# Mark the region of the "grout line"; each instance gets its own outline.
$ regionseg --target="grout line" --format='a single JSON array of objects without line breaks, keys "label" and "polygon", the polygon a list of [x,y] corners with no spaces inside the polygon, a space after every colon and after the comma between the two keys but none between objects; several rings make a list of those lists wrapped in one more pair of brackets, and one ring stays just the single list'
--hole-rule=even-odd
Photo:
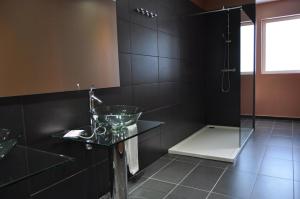
[{"label": "grout line", "polygon": [[147,182],[155,175],[160,172],[160,171],[168,166],[176,160],[176,158],[173,159],[168,163],[162,167],[157,171],[154,173],[143,182],[141,183],[129,192],[128,194],[131,194],[132,193],[143,185]]},{"label": "grout line", "polygon": [[[231,198],[230,199],[232,198],[232,196],[220,193],[212,191],[211,194],[215,194],[223,196],[227,198]],[[243,198],[236,197],[236,196],[233,198],[237,199],[241,199]]]},{"label": "grout line", "polygon": [[[270,146],[268,142],[267,145],[265,148],[262,158],[260,166],[259,166],[257,174],[255,175],[255,179],[253,187],[250,194],[250,198],[251,198],[256,184],[257,182],[258,175],[261,175],[260,172],[261,169],[265,158],[266,157],[266,153],[268,149],[268,146]],[[275,120],[272,120],[271,136],[272,136],[275,124]],[[270,138],[269,139],[270,141]]]},{"label": "grout line", "polygon": [[163,198],[164,199],[166,199],[179,185],[193,172],[200,164],[200,162],[198,162],[184,177],[175,185],[176,186],[172,188]]},{"label": "grout line", "polygon": [[186,188],[188,188],[198,190],[198,191],[209,192],[208,190],[200,189],[195,187],[184,185],[178,185]]},{"label": "grout line", "polygon": [[[190,186],[185,185],[177,184],[176,183],[163,180],[162,180],[155,178],[151,178],[149,179],[153,180],[165,183],[176,185],[187,188],[198,190],[199,191],[208,192],[210,191],[206,190]],[[200,164],[199,166],[201,166]]]},{"label": "grout line", "polygon": [[[192,157],[194,158],[198,158],[199,160],[198,163],[195,163],[192,162],[188,160],[180,159],[176,159],[177,162],[187,163],[192,164],[196,164],[200,163],[199,164],[200,166],[213,168],[224,169],[230,165],[232,164],[228,162],[228,164],[230,164],[225,166],[221,167],[223,166],[206,165],[205,162],[202,162],[201,159],[204,159],[210,161],[219,161],[217,160],[213,160],[197,157]],[[180,156],[184,156],[186,155],[182,155]],[[224,161],[220,161],[218,162],[222,162]],[[223,162],[226,163],[227,163],[227,162]]]},{"label": "grout line", "polygon": [[163,180],[162,180],[155,178],[152,177],[148,179],[153,180],[161,182],[170,184],[174,185],[178,185],[176,183]]},{"label": "grout line", "polygon": [[181,34],[176,34],[162,30],[158,28],[159,24],[157,19],[155,19],[156,21],[156,26],[155,26],[156,28],[151,27],[144,25],[140,23],[134,22],[131,20],[131,16],[130,15],[130,19],[122,18],[124,17],[117,16],[119,20],[122,20],[124,22],[133,24],[137,26],[141,26],[140,27],[154,31],[163,33],[173,37],[176,37],[180,39],[188,39],[185,37],[179,35]]},{"label": "grout line", "polygon": [[75,176],[79,175],[79,174],[84,172],[88,170],[88,168],[84,168],[86,169],[83,169],[71,175],[56,182],[50,185],[43,188],[42,189],[30,194],[30,196],[29,194],[30,198],[35,196],[39,194],[40,193],[44,192],[45,193],[44,191],[48,190],[52,188],[57,185],[67,181],[68,180]]},{"label": "grout line", "polygon": [[273,134],[270,136],[277,137],[290,138],[294,137],[292,136],[282,135],[278,135],[274,134],[276,135]]},{"label": "grout line", "polygon": [[218,182],[219,182],[225,173],[228,169],[228,167],[226,167],[223,171],[221,175],[219,177],[215,184],[210,191],[207,196],[206,199],[208,199],[211,194],[216,186],[217,186]]},{"label": "grout line", "polygon": [[274,178],[287,181],[293,181],[293,179],[280,177],[274,176],[263,174],[256,174],[258,175],[267,177],[272,178]]}]

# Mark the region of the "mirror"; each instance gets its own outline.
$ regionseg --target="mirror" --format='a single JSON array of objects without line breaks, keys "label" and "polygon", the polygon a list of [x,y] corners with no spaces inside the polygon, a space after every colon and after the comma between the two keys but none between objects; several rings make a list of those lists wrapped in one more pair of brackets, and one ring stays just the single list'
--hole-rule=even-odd
[{"label": "mirror", "polygon": [[0,7],[0,97],[11,96],[26,95],[87,89],[93,85],[95,88],[120,87],[117,38],[116,3],[111,0],[78,0],[74,1],[66,0],[28,0],[24,1],[14,0],[1,0]]},{"label": "mirror", "polygon": [[242,9],[241,14],[241,24],[240,28],[241,32],[240,31],[241,47],[240,49],[241,53],[241,84],[241,108],[240,119],[241,117],[240,126],[240,147],[246,142],[248,138],[251,134],[254,128],[254,89],[255,83],[254,85],[255,71],[255,28],[254,23]]}]

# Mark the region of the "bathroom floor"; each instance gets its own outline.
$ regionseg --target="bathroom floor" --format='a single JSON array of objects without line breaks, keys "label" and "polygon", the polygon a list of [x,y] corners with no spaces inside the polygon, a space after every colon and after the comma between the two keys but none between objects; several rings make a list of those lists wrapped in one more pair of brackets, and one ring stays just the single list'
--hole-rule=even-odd
[{"label": "bathroom floor", "polygon": [[184,156],[174,155],[167,154],[142,171],[141,177],[129,182],[130,196],[131,199],[190,199],[226,199],[230,198],[237,199],[285,199],[300,198],[300,121],[275,120],[259,119],[256,123],[256,130],[248,141],[240,155],[234,164]]}]

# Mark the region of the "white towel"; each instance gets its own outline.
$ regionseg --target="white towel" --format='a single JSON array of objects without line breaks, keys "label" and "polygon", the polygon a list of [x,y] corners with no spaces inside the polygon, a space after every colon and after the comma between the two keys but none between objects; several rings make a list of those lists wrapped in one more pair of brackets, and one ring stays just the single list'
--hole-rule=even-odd
[{"label": "white towel", "polygon": [[[137,136],[135,137],[130,139],[125,142],[125,148],[126,152],[127,164],[129,168],[129,172],[133,175],[139,171],[138,152],[138,138]],[[137,125],[135,124],[127,127],[129,136],[130,135],[137,134]]]}]

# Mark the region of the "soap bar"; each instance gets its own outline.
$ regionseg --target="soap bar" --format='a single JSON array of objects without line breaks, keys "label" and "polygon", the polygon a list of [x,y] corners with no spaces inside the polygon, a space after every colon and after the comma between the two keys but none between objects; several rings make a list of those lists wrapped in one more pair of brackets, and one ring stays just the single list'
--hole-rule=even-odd
[{"label": "soap bar", "polygon": [[81,134],[81,133],[85,131],[83,130],[71,130],[69,131],[62,137],[67,138],[78,138]]}]

